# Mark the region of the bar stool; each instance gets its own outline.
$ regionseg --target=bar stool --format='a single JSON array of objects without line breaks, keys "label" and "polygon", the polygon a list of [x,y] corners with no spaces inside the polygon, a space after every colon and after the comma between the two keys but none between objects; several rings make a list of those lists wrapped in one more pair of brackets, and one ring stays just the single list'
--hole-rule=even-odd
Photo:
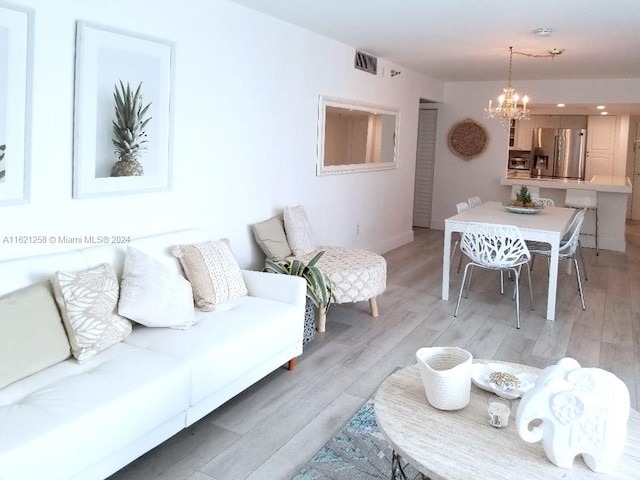
[{"label": "bar stool", "polygon": [[596,255],[599,255],[599,223],[597,203],[597,191],[593,190],[577,189],[567,189],[566,191],[565,206],[571,208],[593,210],[595,213],[595,233],[581,233],[585,235],[595,236]]}]

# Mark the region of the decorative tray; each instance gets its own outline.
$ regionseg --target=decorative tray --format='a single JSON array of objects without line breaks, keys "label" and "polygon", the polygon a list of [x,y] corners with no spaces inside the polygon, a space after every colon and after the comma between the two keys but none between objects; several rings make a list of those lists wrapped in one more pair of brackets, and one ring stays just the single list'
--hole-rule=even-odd
[{"label": "decorative tray", "polygon": [[505,209],[513,213],[526,214],[535,214],[541,211],[545,208],[544,205],[536,204],[536,206],[532,207],[515,206],[514,204],[510,203],[504,203],[503,205]]},{"label": "decorative tray", "polygon": [[471,369],[471,380],[475,385],[484,390],[494,393],[500,397],[511,400],[518,398],[535,386],[537,375],[528,373],[519,373],[514,369],[507,365],[495,363],[487,364],[472,364]]}]

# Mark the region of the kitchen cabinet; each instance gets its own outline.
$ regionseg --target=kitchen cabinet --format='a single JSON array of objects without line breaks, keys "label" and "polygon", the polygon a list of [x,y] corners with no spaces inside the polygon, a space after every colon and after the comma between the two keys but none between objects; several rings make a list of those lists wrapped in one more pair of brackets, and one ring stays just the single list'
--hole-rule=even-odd
[{"label": "kitchen cabinet", "polygon": [[587,128],[587,116],[581,115],[535,115],[531,117],[534,128]]},{"label": "kitchen cabinet", "polygon": [[509,133],[509,150],[516,150],[531,151],[532,141],[533,122],[530,120],[521,120],[517,121],[512,121]]},{"label": "kitchen cabinet", "polygon": [[596,175],[606,175],[611,176],[613,173],[615,151],[616,131],[616,116],[588,116],[587,148],[586,161],[586,174],[585,179],[589,179]]}]

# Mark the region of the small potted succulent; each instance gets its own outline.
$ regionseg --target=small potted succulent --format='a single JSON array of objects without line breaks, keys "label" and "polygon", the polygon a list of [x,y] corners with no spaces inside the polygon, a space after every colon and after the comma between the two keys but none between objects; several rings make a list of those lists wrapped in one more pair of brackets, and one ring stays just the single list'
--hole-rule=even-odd
[{"label": "small potted succulent", "polygon": [[115,153],[118,160],[114,165],[111,172],[111,177],[122,176],[140,176],[144,174],[143,168],[139,160],[147,142],[147,134],[145,128],[152,117],[146,117],[151,103],[143,107],[141,91],[142,81],[134,92],[129,84],[125,85],[120,80],[120,87],[116,85],[114,93],[115,111],[115,119],[112,123],[113,133],[112,142],[115,148]]},{"label": "small potted succulent", "polygon": [[267,259],[265,263],[265,271],[281,274],[300,276],[306,280],[307,286],[307,300],[305,312],[305,330],[303,344],[306,344],[315,337],[316,325],[316,319],[315,310],[317,309],[321,316],[325,317],[330,305],[334,300],[333,288],[330,281],[320,269],[316,265],[321,256],[326,252],[320,251],[306,264],[298,259],[289,259],[271,260]]}]

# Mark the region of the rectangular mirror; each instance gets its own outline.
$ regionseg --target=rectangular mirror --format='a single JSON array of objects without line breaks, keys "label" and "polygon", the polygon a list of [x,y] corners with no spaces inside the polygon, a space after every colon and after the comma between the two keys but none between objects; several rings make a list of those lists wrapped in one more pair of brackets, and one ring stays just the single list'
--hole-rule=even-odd
[{"label": "rectangular mirror", "polygon": [[399,111],[385,107],[331,97],[321,96],[319,106],[317,175],[322,175],[391,169],[397,168],[397,143],[399,120]]}]

